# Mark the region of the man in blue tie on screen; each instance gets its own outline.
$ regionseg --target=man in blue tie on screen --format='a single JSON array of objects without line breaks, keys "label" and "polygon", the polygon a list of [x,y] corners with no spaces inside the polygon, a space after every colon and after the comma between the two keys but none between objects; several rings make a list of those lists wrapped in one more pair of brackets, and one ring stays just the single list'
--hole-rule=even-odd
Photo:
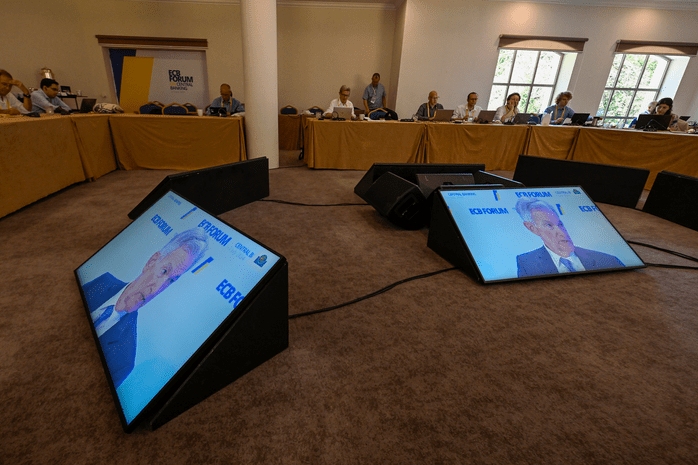
[{"label": "man in blue tie on screen", "polygon": [[123,282],[108,273],[103,274],[83,287],[85,297],[115,388],[119,386],[133,370],[136,353],[137,319],[138,311],[175,281],[203,257],[208,247],[207,238],[202,231],[195,228],[177,234],[164,247],[149,258],[139,276],[129,283]]},{"label": "man in blue tie on screen", "polygon": [[517,256],[518,277],[538,276],[548,274],[562,273],[623,267],[623,263],[615,256],[595,251],[580,248],[575,246],[564,225],[551,205],[544,201],[533,198],[522,198],[517,203],[515,207],[523,221],[524,226],[530,231],[541,238],[544,244],[541,248]]}]

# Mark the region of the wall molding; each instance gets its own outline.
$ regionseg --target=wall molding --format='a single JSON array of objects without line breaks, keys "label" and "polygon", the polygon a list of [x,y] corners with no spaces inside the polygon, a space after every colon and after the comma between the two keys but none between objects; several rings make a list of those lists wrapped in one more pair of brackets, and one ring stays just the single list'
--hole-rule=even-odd
[{"label": "wall molding", "polygon": [[[317,0],[277,0],[277,6],[290,7],[317,8],[358,9],[389,10],[395,10],[404,0],[347,1]],[[181,3],[218,5],[240,5],[241,0],[122,0],[120,1],[163,3]]]},{"label": "wall molding", "polygon": [[591,6],[621,8],[646,9],[675,10],[681,10],[698,11],[698,0],[486,0],[488,1],[526,3],[539,3],[572,6],[583,6],[587,7]]}]

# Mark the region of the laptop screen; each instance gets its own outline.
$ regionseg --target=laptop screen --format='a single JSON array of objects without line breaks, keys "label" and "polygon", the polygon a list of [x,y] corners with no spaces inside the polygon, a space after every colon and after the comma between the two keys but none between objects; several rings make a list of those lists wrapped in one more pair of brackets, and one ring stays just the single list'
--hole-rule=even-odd
[{"label": "laptop screen", "polygon": [[625,241],[581,187],[525,188],[471,190],[455,188],[441,189],[440,194],[465,243],[467,249],[482,279],[486,283],[569,273],[586,273],[605,270],[630,269],[646,266]]},{"label": "laptop screen", "polygon": [[255,296],[269,272],[285,260],[280,256],[176,194],[169,191],[75,271],[88,315],[113,391],[124,429],[129,432],[146,408],[158,404],[158,396],[172,380],[174,385],[185,376],[242,310]]}]

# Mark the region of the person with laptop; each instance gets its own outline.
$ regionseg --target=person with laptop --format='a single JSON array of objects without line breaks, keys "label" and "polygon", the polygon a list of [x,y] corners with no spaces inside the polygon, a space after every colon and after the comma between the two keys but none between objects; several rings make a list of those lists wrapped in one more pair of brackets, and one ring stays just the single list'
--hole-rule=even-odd
[{"label": "person with laptop", "polygon": [[572,92],[566,91],[557,95],[555,99],[555,104],[545,109],[544,114],[551,114],[551,119],[550,124],[563,124],[566,118],[571,118],[575,113],[567,104],[572,98]]},{"label": "person with laptop", "polygon": [[479,113],[483,110],[481,107],[476,105],[478,98],[478,94],[472,91],[467,98],[467,104],[459,105],[454,112],[452,116],[452,120],[458,120],[471,121],[476,122],[478,118]]},{"label": "person with laptop", "polygon": [[428,101],[420,105],[417,111],[416,115],[419,120],[432,120],[435,116],[437,110],[444,110],[443,106],[437,102],[439,98],[438,93],[433,89],[428,95]]},{"label": "person with laptop", "polygon": [[671,120],[668,127],[669,131],[680,132],[688,132],[688,126],[687,122],[680,119],[676,114],[672,113],[673,105],[673,100],[667,97],[659,100],[655,109],[654,114],[660,115],[671,114]]},{"label": "person with laptop", "polygon": [[[656,107],[658,102],[657,101],[653,101],[648,105],[648,109],[641,114],[650,114],[654,113]],[[629,126],[629,128],[635,128],[638,118],[639,117],[635,117],[631,122]]]},{"label": "person with laptop", "polygon": [[525,197],[518,200],[515,209],[523,221],[523,225],[532,233],[540,237],[543,242],[543,246],[537,249],[517,256],[517,277],[537,276],[551,274],[624,267],[625,266],[616,256],[575,246],[566,228],[553,207],[545,201],[535,198]]},{"label": "person with laptop", "polygon": [[356,120],[356,116],[354,112],[354,107],[352,102],[348,100],[351,91],[349,87],[345,85],[341,85],[339,92],[339,98],[332,100],[327,110],[325,111],[324,116],[331,119],[335,108],[351,108],[351,118]]},{"label": "person with laptop", "polygon": [[506,104],[502,106],[497,109],[493,121],[496,123],[513,123],[514,120],[519,112],[518,107],[519,102],[521,98],[520,93],[513,93],[508,96],[507,95]]},{"label": "person with laptop", "polygon": [[211,114],[211,108],[224,108],[228,116],[232,114],[240,113],[245,111],[243,104],[233,97],[233,94],[230,85],[225,83],[220,86],[220,94],[221,96],[213,100],[206,112],[207,116]]},{"label": "person with laptop", "polygon": [[[29,90],[18,80],[14,80],[10,73],[0,68],[0,114],[13,115],[28,114],[31,110],[31,103]],[[12,94],[11,89],[16,86],[24,93],[24,101],[21,102]]]},{"label": "person with laptop", "polygon": [[55,113],[68,114],[71,112],[71,108],[59,98],[57,96],[60,91],[60,89],[57,81],[47,78],[41,79],[40,89],[31,93],[32,112],[40,113],[55,112]]}]

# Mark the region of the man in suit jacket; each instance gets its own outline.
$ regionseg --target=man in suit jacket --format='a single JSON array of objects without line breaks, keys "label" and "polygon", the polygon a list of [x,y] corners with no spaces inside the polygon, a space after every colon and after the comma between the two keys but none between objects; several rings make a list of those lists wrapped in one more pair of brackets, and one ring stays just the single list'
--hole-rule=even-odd
[{"label": "man in suit jacket", "polygon": [[134,368],[136,352],[137,328],[137,311],[163,291],[202,258],[207,249],[207,238],[203,232],[195,228],[178,234],[164,247],[150,257],[139,276],[130,283],[122,282],[107,272],[82,287],[109,371],[115,387],[119,386]]},{"label": "man in suit jacket", "polygon": [[523,220],[526,228],[543,240],[543,247],[527,253],[517,256],[518,277],[536,276],[550,274],[621,267],[625,266],[617,257],[600,252],[580,248],[575,246],[564,225],[553,208],[547,202],[533,198],[522,198],[517,203],[515,208]]}]

